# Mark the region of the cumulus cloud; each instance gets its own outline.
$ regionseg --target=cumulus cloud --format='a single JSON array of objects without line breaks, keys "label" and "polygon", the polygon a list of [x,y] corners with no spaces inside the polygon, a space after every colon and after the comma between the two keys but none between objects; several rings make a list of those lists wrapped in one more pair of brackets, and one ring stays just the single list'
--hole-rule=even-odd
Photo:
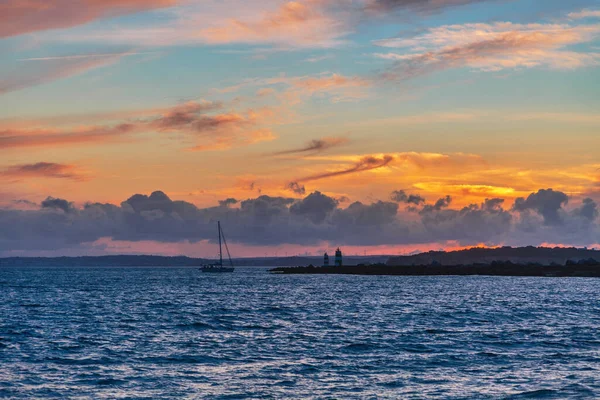
[{"label": "cumulus cloud", "polygon": [[419,205],[426,202],[425,198],[424,198],[419,195],[412,194],[408,194],[403,190],[399,190],[397,191],[393,191],[390,196],[391,200],[399,203],[403,203],[415,205]]},{"label": "cumulus cloud", "polygon": [[293,192],[299,195],[303,195],[306,193],[306,189],[304,185],[301,185],[297,182],[289,182],[286,187]]},{"label": "cumulus cloud", "polygon": [[521,245],[538,245],[546,242],[586,245],[600,241],[596,204],[588,198],[571,211],[562,209],[562,225],[538,224],[527,226],[526,218],[555,218],[556,208],[566,205],[559,192],[546,190],[534,193],[518,205],[519,210],[526,208],[526,212],[504,208],[504,199],[493,198],[461,208],[452,208],[449,197],[443,197],[434,203],[421,205],[418,213],[400,212],[398,203],[389,201],[353,202],[344,208],[337,199],[316,191],[301,199],[262,195],[239,202],[239,207],[228,207],[236,200],[228,199],[213,207],[199,208],[189,202],[173,200],[163,192],[158,191],[149,195],[135,194],[118,205],[91,202],[77,208],[66,199],[48,197],[38,208],[29,210],[0,209],[0,225],[12,228],[0,230],[0,252],[77,248],[104,238],[120,241],[156,241],[166,243],[175,243],[186,241],[215,240],[214,224],[218,219],[225,225],[230,242],[254,246],[267,246],[285,244],[312,246],[327,242],[343,245],[398,245],[454,241],[464,245],[474,245],[479,243]]},{"label": "cumulus cloud", "polygon": [[598,207],[594,200],[590,198],[585,198],[582,202],[582,207],[578,208],[573,211],[574,215],[581,217],[589,221],[593,221],[597,218],[599,214]]},{"label": "cumulus cloud", "polygon": [[290,214],[305,216],[315,223],[320,223],[324,221],[328,214],[332,212],[336,208],[338,204],[336,200],[317,191],[312,193],[305,198],[291,205],[290,210]]},{"label": "cumulus cloud", "polygon": [[63,211],[65,213],[70,213],[75,211],[73,203],[63,199],[57,198],[49,197],[42,201],[41,206],[42,209],[59,210]]},{"label": "cumulus cloud", "polygon": [[430,205],[431,204],[426,204],[420,212],[422,215],[430,213],[434,211],[439,211],[443,209],[448,207],[452,201],[452,197],[448,195],[444,197],[437,200],[434,204]]},{"label": "cumulus cloud", "polygon": [[484,242],[492,239],[501,237],[511,230],[512,215],[502,207],[503,199],[487,199],[481,204],[472,204],[459,210],[448,209],[451,199],[447,197],[438,200],[434,205],[426,205],[420,213],[423,224],[429,234],[444,240],[457,240],[463,242],[475,241],[479,239]]},{"label": "cumulus cloud", "polygon": [[238,200],[234,198],[226,198],[228,199],[221,200],[219,201],[219,205],[223,207],[229,207],[238,203]]},{"label": "cumulus cloud", "polygon": [[542,189],[537,192],[531,194],[526,198],[517,198],[514,205],[513,210],[520,212],[525,212],[533,210],[540,214],[543,218],[546,225],[561,225],[563,222],[563,205],[567,205],[569,198],[565,193],[559,191],[555,191],[551,189]]}]

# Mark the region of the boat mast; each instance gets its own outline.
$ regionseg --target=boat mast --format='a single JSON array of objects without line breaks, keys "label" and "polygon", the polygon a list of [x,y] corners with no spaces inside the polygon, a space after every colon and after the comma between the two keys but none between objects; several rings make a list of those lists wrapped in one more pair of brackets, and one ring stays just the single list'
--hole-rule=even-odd
[{"label": "boat mast", "polygon": [[218,221],[219,240],[219,250],[220,264],[218,265],[222,266],[223,264],[222,250],[221,239],[221,232],[220,221]]}]

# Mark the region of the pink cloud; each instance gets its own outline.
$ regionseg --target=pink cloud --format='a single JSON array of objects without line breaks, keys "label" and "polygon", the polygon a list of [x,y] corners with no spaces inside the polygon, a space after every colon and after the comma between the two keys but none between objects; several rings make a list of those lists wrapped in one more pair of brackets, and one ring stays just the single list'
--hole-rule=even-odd
[{"label": "pink cloud", "polygon": [[600,33],[600,27],[596,25],[583,25],[573,26],[565,24],[514,24],[506,23],[453,25],[431,28],[427,33],[411,38],[401,38],[381,40],[374,43],[380,46],[405,49],[401,53],[395,52],[374,54],[378,57],[395,60],[396,64],[383,76],[393,79],[404,79],[445,69],[468,67],[485,71],[497,71],[505,69],[528,68],[543,66],[560,69],[570,69],[593,65],[600,65],[600,53],[569,51],[568,46],[592,42]]},{"label": "pink cloud", "polygon": [[270,42],[303,47],[318,44],[325,47],[334,45],[339,43],[338,38],[344,34],[343,22],[326,15],[319,1],[290,1],[283,4],[275,12],[266,12],[257,19],[248,21],[236,18],[228,19],[219,26],[200,30],[199,35],[208,43],[214,44],[233,43],[261,43]]},{"label": "pink cloud", "polygon": [[76,1],[64,0],[12,0],[0,2],[0,37],[9,37],[42,30],[67,28],[87,23],[97,19],[109,17],[153,9],[174,6],[178,0],[80,0]]}]

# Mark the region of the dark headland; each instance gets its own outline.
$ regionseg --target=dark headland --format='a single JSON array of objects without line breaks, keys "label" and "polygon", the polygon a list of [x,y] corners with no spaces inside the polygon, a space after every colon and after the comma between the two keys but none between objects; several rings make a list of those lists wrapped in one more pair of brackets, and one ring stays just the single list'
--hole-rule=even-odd
[{"label": "dark headland", "polygon": [[274,273],[293,274],[342,274],[365,275],[479,275],[502,276],[542,276],[565,277],[600,277],[600,251],[596,250],[569,248],[524,247],[518,248],[504,247],[495,249],[479,248],[449,252],[438,251],[406,256],[390,257],[386,263],[365,264],[316,267],[312,265],[297,267],[282,267],[269,270]]}]

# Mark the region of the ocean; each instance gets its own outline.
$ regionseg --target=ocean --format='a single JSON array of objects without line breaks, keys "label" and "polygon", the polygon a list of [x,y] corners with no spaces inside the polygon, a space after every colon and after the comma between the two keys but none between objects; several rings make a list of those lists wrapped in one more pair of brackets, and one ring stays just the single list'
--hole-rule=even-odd
[{"label": "ocean", "polygon": [[111,398],[200,398],[223,399],[252,398],[453,398],[600,398],[600,279],[586,278],[436,277],[295,275],[270,275],[265,268],[239,268],[232,274],[204,274],[195,268],[150,267],[140,268],[0,268],[0,398]]}]

